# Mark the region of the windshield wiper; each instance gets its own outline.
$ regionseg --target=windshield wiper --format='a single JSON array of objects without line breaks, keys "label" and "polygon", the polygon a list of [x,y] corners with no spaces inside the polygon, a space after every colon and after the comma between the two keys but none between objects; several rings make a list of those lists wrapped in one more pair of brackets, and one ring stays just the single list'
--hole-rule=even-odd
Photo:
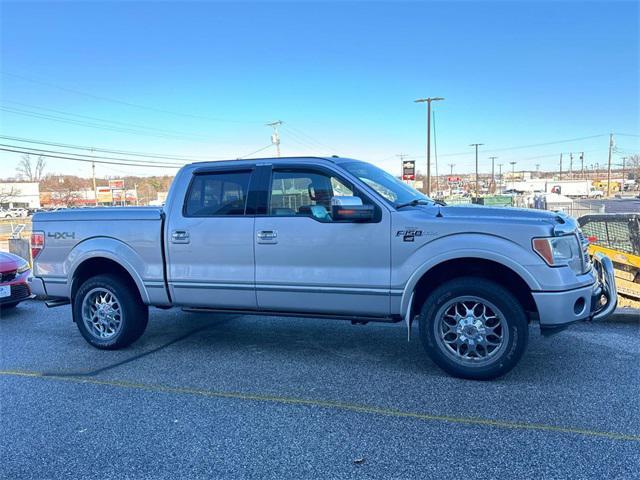
[{"label": "windshield wiper", "polygon": [[405,208],[403,207],[422,205],[428,204],[433,201],[425,199],[414,199],[412,201],[400,204],[395,206],[396,209]]}]

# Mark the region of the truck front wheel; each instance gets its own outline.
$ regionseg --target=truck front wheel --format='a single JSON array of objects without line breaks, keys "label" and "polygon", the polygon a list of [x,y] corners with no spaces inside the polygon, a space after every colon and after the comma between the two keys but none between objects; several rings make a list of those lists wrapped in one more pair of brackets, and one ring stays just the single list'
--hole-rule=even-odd
[{"label": "truck front wheel", "polygon": [[423,304],[419,318],[420,335],[422,343],[431,359],[446,372],[454,376],[468,379],[485,380],[496,378],[510,371],[517,363],[525,351],[528,341],[528,324],[524,310],[513,294],[499,284],[483,278],[463,277],[446,282],[434,290]]},{"label": "truck front wheel", "polygon": [[113,350],[123,348],[134,342],[143,334],[148,322],[148,309],[142,302],[136,289],[132,289],[130,285],[117,276],[105,274],[90,278],[83,283],[78,290],[73,300],[73,312],[76,323],[84,339],[96,348]]}]

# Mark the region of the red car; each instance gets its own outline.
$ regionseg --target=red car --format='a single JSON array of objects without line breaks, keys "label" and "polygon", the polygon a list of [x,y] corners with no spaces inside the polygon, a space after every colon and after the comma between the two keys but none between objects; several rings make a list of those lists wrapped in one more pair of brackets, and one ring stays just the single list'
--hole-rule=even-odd
[{"label": "red car", "polygon": [[0,309],[4,310],[12,308],[22,301],[32,298],[33,296],[27,283],[27,279],[31,270],[28,262],[16,255],[6,252],[0,252]]}]

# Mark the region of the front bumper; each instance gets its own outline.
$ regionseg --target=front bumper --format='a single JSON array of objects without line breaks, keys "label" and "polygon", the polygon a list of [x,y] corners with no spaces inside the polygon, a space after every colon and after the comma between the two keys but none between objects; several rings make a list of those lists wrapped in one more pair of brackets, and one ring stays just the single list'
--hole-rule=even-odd
[{"label": "front bumper", "polygon": [[617,293],[613,265],[610,259],[602,254],[598,253],[593,257],[594,265],[594,283],[580,288],[567,291],[553,292],[532,292],[538,311],[541,329],[560,329],[574,322],[591,319],[597,321],[603,320],[609,317],[615,309],[617,304]]},{"label": "front bumper", "polygon": [[10,296],[6,297],[0,298],[0,306],[6,304],[12,304],[16,303],[33,298],[34,298],[29,287],[26,282],[16,282],[6,285],[10,287]]}]

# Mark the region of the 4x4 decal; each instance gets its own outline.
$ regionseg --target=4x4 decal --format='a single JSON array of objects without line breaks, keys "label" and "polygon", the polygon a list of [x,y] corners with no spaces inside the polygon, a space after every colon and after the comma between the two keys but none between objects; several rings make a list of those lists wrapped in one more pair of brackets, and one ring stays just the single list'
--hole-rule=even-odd
[{"label": "4x4 decal", "polygon": [[75,239],[75,232],[48,232],[46,237],[51,238],[57,240],[71,239]]}]

